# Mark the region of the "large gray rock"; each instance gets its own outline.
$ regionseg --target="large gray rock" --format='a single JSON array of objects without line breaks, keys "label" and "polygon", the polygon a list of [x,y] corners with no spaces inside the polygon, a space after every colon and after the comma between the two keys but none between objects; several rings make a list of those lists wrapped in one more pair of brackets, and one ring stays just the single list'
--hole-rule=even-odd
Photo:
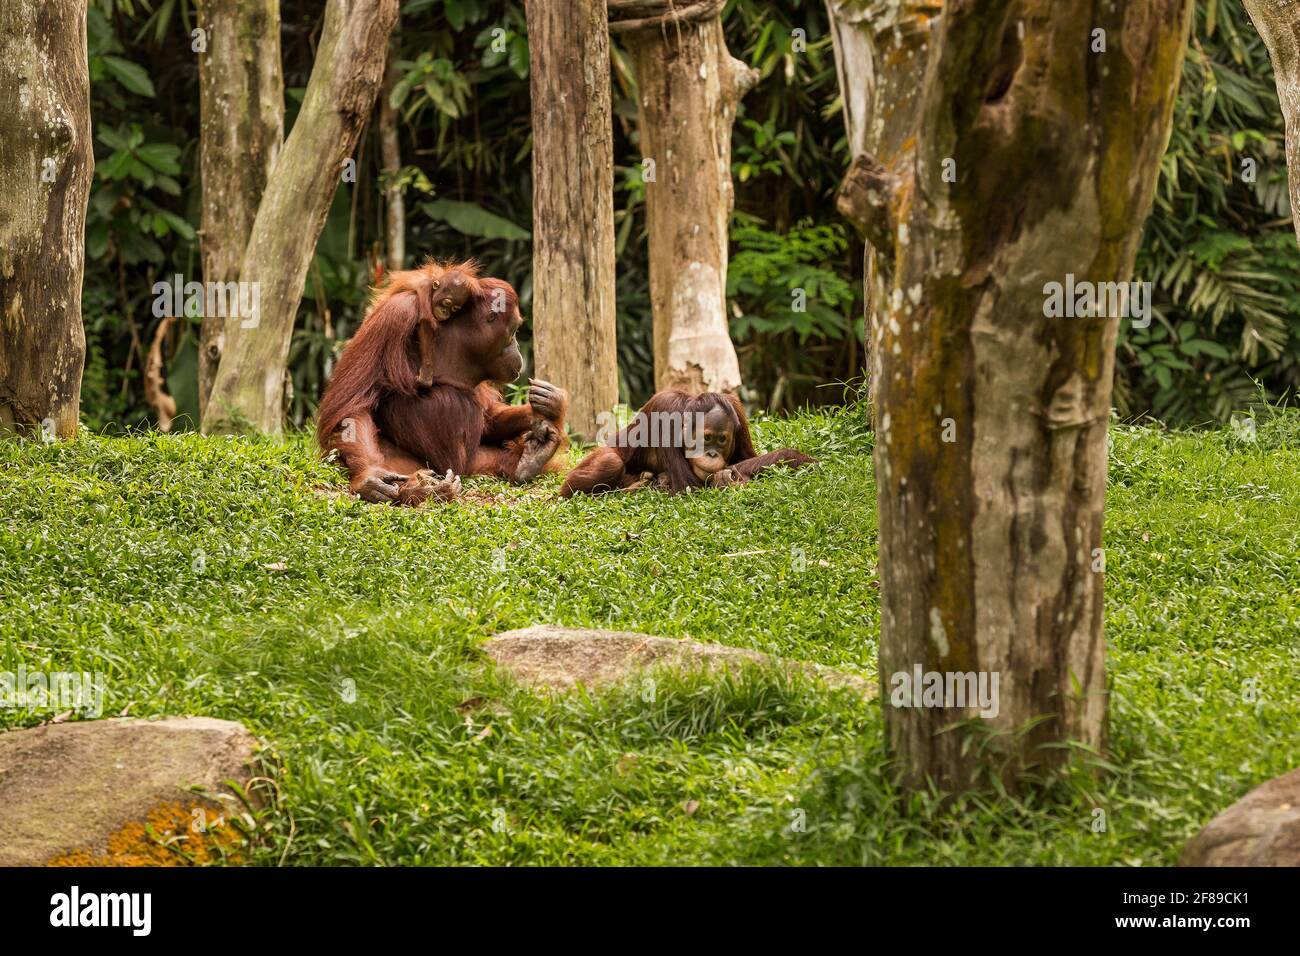
[{"label": "large gray rock", "polygon": [[198,787],[213,793],[212,803],[233,800],[221,785],[228,778],[244,783],[249,777],[256,741],[239,723],[203,717],[154,720],[116,719],[63,723],[0,733],[0,866],[39,865],[67,852],[85,851],[94,857],[106,851],[107,838],[128,823],[145,820],[150,811],[164,804],[195,802],[196,796],[189,788]]},{"label": "large gray rock", "polygon": [[832,687],[849,687],[869,697],[876,693],[876,685],[861,677],[814,664],[788,660],[740,648],[653,636],[632,632],[540,625],[499,634],[487,642],[484,649],[498,667],[510,673],[517,681],[529,687],[568,690],[579,684],[593,690],[617,683],[651,667],[720,671],[755,664],[799,671]]},{"label": "large gray rock", "polygon": [[1300,768],[1261,785],[1211,820],[1186,847],[1179,862],[1181,866],[1300,866]]}]

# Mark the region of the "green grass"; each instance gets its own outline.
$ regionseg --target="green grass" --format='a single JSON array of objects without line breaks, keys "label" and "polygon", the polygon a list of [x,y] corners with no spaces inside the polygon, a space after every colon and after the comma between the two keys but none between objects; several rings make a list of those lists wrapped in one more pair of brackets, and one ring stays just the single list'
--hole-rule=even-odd
[{"label": "green grass", "polygon": [[[1112,752],[1107,773],[1068,772],[1014,798],[988,790],[945,803],[892,787],[878,705],[760,671],[712,684],[699,678],[664,679],[649,703],[636,687],[595,696],[537,697],[490,673],[476,647],[495,631],[543,623],[625,628],[741,646],[874,675],[878,618],[874,501],[868,437],[858,410],[762,423],[759,445],[796,444],[824,459],[813,471],[767,475],[746,488],[671,498],[654,493],[557,502],[550,483],[524,490],[471,481],[506,500],[412,511],[373,506],[316,493],[341,481],[301,435],[282,442],[151,435],[112,439],[85,435],[74,443],[0,442],[0,669],[104,671],[110,715],[202,714],[240,720],[272,744],[283,803],[256,855],[261,862],[328,863],[1169,864],[1202,823],[1253,786],[1300,764],[1300,416],[1270,417],[1251,443],[1227,433],[1117,428],[1111,466],[1107,536]],[[0,709],[0,727],[32,726],[49,715]],[[1246,680],[1256,680],[1263,701],[1243,700]],[[1105,810],[1106,832],[1093,832],[1096,808]]]}]

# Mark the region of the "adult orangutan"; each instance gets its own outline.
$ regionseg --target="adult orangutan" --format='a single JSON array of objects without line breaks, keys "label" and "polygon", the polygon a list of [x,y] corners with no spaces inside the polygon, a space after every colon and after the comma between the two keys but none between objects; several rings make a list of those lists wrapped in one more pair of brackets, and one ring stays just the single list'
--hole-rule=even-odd
[{"label": "adult orangutan", "polygon": [[691,394],[678,390],[658,391],[639,411],[633,422],[613,436],[607,444],[592,451],[566,478],[560,492],[562,497],[613,490],[637,490],[651,485],[674,494],[700,487],[723,487],[747,482],[763,469],[776,466],[796,468],[816,461],[795,449],[781,449],[760,456],[754,447],[744,407],[734,396],[718,393]]},{"label": "adult orangutan", "polygon": [[340,357],[323,396],[318,413],[317,438],[323,453],[336,452],[350,474],[350,489],[366,501],[417,505],[429,497],[452,498],[458,493],[460,475],[488,475],[518,482],[529,481],[551,466],[556,452],[567,444],[563,425],[569,399],[564,391],[548,383],[531,379],[527,404],[512,406],[503,403],[499,387],[518,377],[524,363],[515,336],[523,321],[514,289],[505,281],[480,277],[473,261],[452,265],[430,263],[418,269],[393,273],[376,292],[365,320]]}]

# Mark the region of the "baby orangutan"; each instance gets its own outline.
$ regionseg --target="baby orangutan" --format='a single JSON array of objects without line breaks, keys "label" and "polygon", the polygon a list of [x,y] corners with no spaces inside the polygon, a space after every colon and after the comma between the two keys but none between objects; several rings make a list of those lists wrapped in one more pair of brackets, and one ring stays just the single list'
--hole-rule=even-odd
[{"label": "baby orangutan", "polygon": [[674,494],[700,487],[724,487],[747,482],[762,469],[777,465],[796,468],[815,461],[795,449],[782,449],[759,456],[754,448],[746,415],[740,402],[734,396],[710,392],[694,396],[679,390],[667,390],[656,393],[640,410],[633,422],[586,456],[566,478],[559,493],[566,498],[578,493],[597,493],[613,490],[634,491],[651,485]]}]

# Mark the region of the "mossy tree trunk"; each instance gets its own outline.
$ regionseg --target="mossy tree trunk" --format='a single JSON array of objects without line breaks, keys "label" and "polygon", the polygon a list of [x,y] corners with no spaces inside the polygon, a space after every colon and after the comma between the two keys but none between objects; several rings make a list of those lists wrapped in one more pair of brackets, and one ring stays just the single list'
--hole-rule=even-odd
[{"label": "mossy tree trunk", "polygon": [[331,202],[376,99],[384,71],[388,39],[398,13],[398,0],[328,0],[315,61],[300,111],[268,179],[243,258],[239,281],[257,292],[259,311],[255,317],[235,316],[225,323],[225,345],[202,426],[206,433],[254,430],[274,432],[281,428],[286,382],[286,365],[295,319],[308,269]]},{"label": "mossy tree trunk", "polygon": [[[735,200],[731,173],[731,139],[737,104],[758,79],[758,72],[732,57],[727,49],[719,14],[721,3],[696,5],[710,15],[630,27],[638,21],[611,22],[611,29],[622,32],[634,64],[638,88],[640,150],[647,179],[646,206],[656,388],[736,392],[741,384],[739,362],[730,336],[726,300],[729,221]],[[660,5],[621,0],[619,10],[632,15],[638,6],[657,11]]]},{"label": "mossy tree trunk", "polygon": [[[1008,779],[1029,766],[1052,767],[1067,758],[1066,740],[1103,750],[1106,731],[1106,686],[1102,622],[1102,524],[1106,470],[1106,442],[1118,317],[1048,318],[1045,283],[1128,281],[1168,135],[1190,18],[1190,0],[987,0],[977,3],[951,0],[931,35],[927,69],[915,112],[914,148],[860,157],[846,207],[856,211],[888,277],[874,308],[871,330],[882,597],[880,665],[888,733],[908,784],[962,788],[989,772]],[[895,674],[911,674],[998,674],[997,717],[976,723],[988,734],[950,725],[976,717],[979,706],[897,706]]]},{"label": "mossy tree trunk", "polygon": [[44,428],[50,436],[73,437],[78,426],[81,377],[85,359],[85,340],[81,312],[85,216],[94,165],[91,130],[85,0],[6,0],[0,7],[0,182],[4,183],[0,196],[0,433]]},{"label": "mossy tree trunk", "polygon": [[580,0],[560,5],[549,0],[527,0],[533,140],[533,332],[536,375],[568,390],[570,397],[568,425],[586,440],[595,439],[598,413],[611,410],[618,402],[615,300],[612,121],[607,10],[605,0]]},{"label": "mossy tree trunk", "polygon": [[[199,0],[197,14],[206,49],[198,52],[200,87],[200,168],[203,200],[200,239],[205,283],[223,283],[239,281],[243,257],[266,184],[284,141],[284,94],[281,61],[279,0]],[[225,318],[216,314],[203,317],[200,330],[198,398],[202,418],[223,351]]]},{"label": "mossy tree trunk", "polygon": [[1300,168],[1300,0],[1244,0],[1244,5],[1252,21],[1268,49],[1275,74],[1275,80],[1285,124],[1286,158],[1289,175],[1289,191],[1293,225],[1300,240]]}]

